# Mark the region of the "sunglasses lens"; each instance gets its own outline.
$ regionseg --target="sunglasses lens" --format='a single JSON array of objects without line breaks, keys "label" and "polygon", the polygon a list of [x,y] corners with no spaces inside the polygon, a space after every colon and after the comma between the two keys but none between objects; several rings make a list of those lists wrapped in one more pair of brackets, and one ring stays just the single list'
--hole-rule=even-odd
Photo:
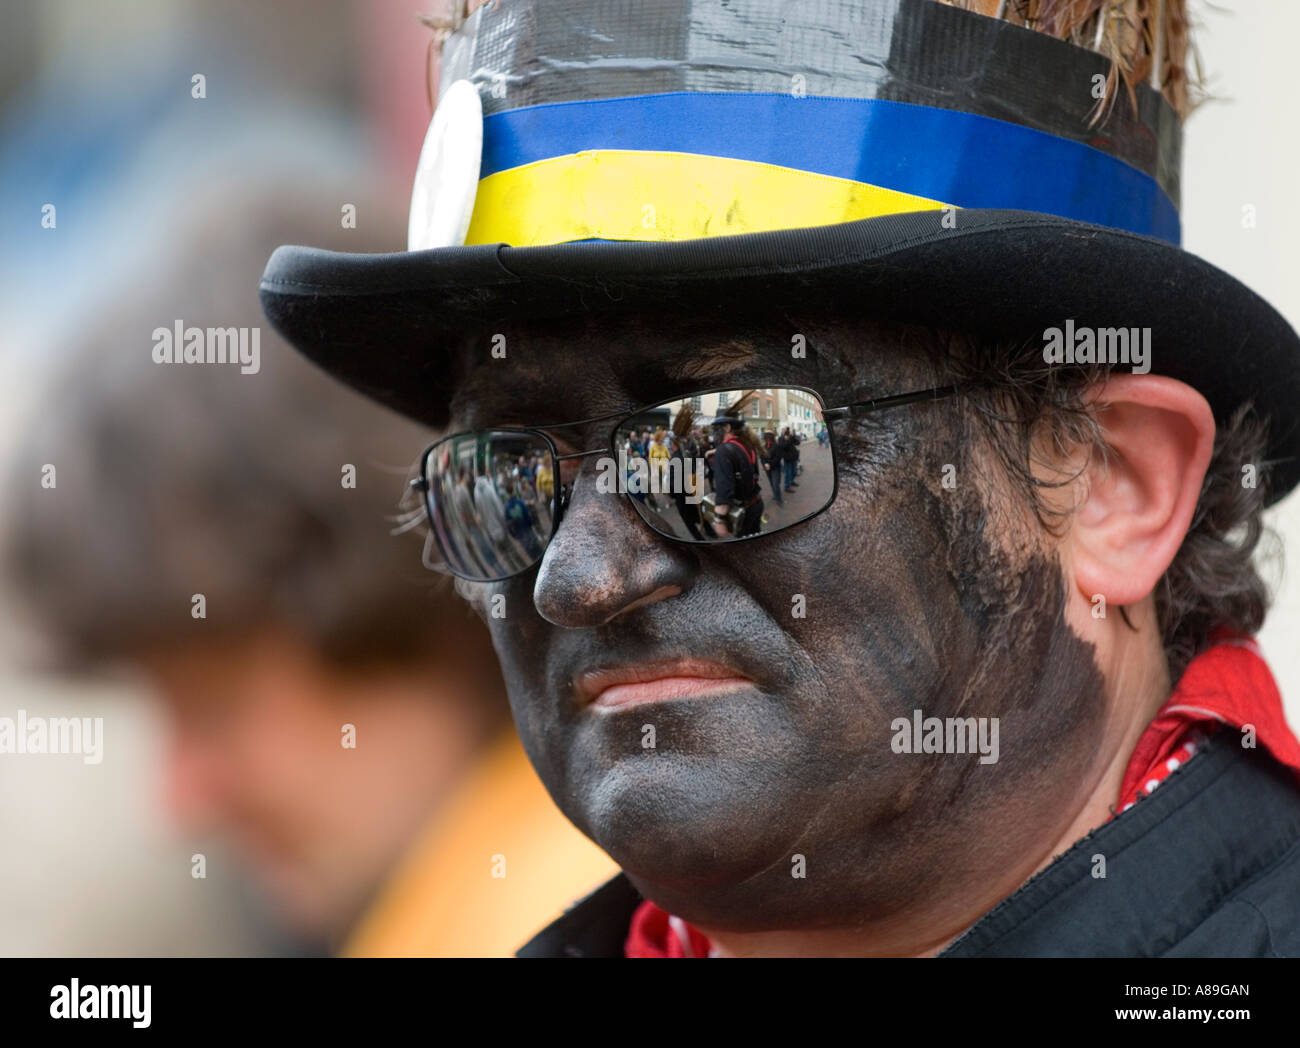
[{"label": "sunglasses lens", "polygon": [[445,563],[454,573],[470,580],[487,581],[503,579],[529,568],[540,560],[553,531],[558,470],[550,446],[538,433],[498,430],[457,435],[438,443],[427,456],[426,473],[429,518]]},{"label": "sunglasses lens", "polygon": [[614,442],[628,495],[643,520],[659,534],[683,541],[728,542],[778,531],[816,515],[830,503],[836,486],[833,454],[823,417],[823,406],[816,394],[797,388],[738,389],[665,402],[624,419],[615,430]]}]

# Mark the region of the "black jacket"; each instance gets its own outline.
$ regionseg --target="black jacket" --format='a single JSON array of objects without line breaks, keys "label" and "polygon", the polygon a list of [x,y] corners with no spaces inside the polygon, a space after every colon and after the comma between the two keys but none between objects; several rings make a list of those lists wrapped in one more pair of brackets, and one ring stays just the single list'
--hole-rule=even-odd
[{"label": "black jacket", "polygon": [[[1212,742],[1170,776],[1153,793],[1076,844],[984,916],[941,953],[941,957],[1011,956],[1200,957],[1300,957],[1300,788],[1293,773],[1261,751],[1239,748],[1234,733]],[[516,952],[519,957],[566,956],[621,956],[632,914],[641,899],[625,876],[619,875],[565,913]],[[1094,878],[1095,855],[1106,856],[1106,878]]]},{"label": "black jacket", "polygon": [[729,441],[719,445],[714,457],[714,479],[715,499],[716,505],[726,505],[730,508],[746,505],[759,491],[757,472],[757,457],[752,463],[746,450],[737,443]]}]

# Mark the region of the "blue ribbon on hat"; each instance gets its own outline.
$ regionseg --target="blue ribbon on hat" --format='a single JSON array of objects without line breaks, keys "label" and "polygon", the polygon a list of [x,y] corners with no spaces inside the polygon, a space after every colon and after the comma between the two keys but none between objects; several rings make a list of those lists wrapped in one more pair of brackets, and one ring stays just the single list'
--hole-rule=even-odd
[{"label": "blue ribbon on hat", "polygon": [[484,120],[484,150],[480,179],[528,164],[587,151],[618,150],[688,153],[758,162],[864,183],[965,208],[999,208],[1040,212],[1157,237],[1176,245],[1182,240],[1178,210],[1153,177],[1097,148],[1028,127],[962,111],[884,100],[764,93],[673,92],[542,104],[489,114]]}]

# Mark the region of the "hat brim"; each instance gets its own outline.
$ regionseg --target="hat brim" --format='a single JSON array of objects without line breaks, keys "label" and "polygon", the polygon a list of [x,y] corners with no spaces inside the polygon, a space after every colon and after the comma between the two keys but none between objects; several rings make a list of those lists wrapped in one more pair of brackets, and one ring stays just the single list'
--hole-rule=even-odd
[{"label": "hat brim", "polygon": [[1202,392],[1220,420],[1250,400],[1270,422],[1271,501],[1276,501],[1300,481],[1300,337],[1277,311],[1239,281],[1194,255],[1157,239],[1032,212],[969,209],[955,212],[955,227],[945,228],[940,211],[915,212],[826,226],[674,242],[577,242],[529,248],[493,244],[376,255],[339,253],[294,246],[280,247],[269,260],[260,288],[267,319],[289,342],[327,372],[404,415],[437,427],[445,424],[456,378],[451,353],[456,338],[510,321],[551,318],[568,314],[696,310],[700,315],[725,316],[784,307],[861,311],[896,320],[999,336],[1038,339],[1051,327],[1151,328],[1151,372],[1182,380]]}]

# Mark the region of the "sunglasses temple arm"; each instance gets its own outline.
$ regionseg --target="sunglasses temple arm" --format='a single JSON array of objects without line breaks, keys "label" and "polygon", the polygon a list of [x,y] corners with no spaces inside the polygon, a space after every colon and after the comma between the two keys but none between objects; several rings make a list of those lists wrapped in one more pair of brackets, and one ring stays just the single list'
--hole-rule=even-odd
[{"label": "sunglasses temple arm", "polygon": [[963,387],[959,385],[950,385],[854,403],[843,407],[826,409],[823,414],[825,420],[832,421],[853,417],[884,409],[918,402],[942,399],[960,392]]}]

